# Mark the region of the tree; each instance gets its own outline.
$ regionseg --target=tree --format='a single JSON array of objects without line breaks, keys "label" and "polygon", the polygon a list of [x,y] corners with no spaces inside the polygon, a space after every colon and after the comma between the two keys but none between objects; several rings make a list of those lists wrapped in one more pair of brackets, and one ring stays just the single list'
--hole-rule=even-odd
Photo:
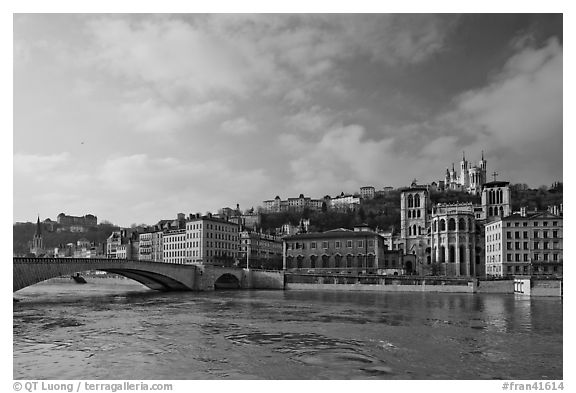
[{"label": "tree", "polygon": [[324,202],[323,200],[321,209],[323,213],[326,213],[327,211],[327,205],[325,201]]}]

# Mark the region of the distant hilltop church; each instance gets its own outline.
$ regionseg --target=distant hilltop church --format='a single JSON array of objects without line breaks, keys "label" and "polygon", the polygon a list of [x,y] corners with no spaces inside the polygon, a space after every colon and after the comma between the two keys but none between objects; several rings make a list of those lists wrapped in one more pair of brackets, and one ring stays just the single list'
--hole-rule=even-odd
[{"label": "distant hilltop church", "polygon": [[457,173],[453,163],[452,166],[452,170],[446,169],[446,173],[444,183],[445,190],[450,190],[465,191],[471,194],[476,195],[480,194],[482,190],[482,186],[487,182],[487,174],[486,172],[487,162],[484,158],[483,150],[481,156],[478,166],[474,166],[466,160],[464,151],[460,165],[460,172]]}]

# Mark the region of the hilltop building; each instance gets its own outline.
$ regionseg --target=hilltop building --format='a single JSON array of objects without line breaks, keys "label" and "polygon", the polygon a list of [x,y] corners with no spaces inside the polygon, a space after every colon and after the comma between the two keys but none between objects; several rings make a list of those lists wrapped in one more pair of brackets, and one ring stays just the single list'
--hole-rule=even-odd
[{"label": "hilltop building", "polygon": [[444,190],[452,190],[465,191],[474,195],[481,193],[482,187],[487,182],[486,171],[487,162],[484,158],[484,154],[482,151],[481,159],[477,166],[473,166],[466,160],[464,152],[460,164],[460,172],[456,172],[454,165],[452,163],[452,170],[446,169],[446,173],[444,179]]}]

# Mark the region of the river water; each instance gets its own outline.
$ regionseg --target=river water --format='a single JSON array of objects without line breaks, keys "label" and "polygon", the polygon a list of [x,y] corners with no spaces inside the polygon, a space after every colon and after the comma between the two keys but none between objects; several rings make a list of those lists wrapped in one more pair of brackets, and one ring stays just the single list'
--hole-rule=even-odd
[{"label": "river water", "polygon": [[562,300],[557,298],[522,298],[511,295],[492,295],[315,291],[232,291],[164,293],[152,291],[130,280],[94,278],[82,286],[59,278],[29,287],[14,294],[13,330],[14,334],[14,379],[390,379],[562,379],[562,353],[563,347]]}]

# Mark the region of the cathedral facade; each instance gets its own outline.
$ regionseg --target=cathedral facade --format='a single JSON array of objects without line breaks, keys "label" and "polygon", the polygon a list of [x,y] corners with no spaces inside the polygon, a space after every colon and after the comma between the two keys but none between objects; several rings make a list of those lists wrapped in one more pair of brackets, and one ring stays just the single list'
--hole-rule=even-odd
[{"label": "cathedral facade", "polygon": [[471,165],[473,164],[466,160],[464,152],[460,164],[460,171],[456,172],[454,164],[452,166],[452,170],[446,170],[444,182],[446,190],[450,190],[465,191],[471,194],[476,195],[482,191],[482,187],[486,182],[486,167],[487,163],[482,152],[481,159],[476,167]]}]

